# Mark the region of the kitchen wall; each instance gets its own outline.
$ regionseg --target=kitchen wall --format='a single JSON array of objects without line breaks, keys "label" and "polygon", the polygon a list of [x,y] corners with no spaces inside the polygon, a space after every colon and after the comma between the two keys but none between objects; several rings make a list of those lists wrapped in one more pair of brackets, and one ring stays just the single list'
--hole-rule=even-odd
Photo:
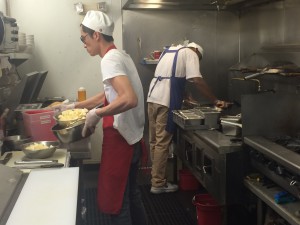
[{"label": "kitchen wall", "polygon": [[[216,11],[187,11],[179,10],[175,11],[139,10],[141,11],[123,10],[124,29],[124,47],[134,59],[138,68],[144,87],[146,94],[155,69],[155,65],[144,65],[139,62],[145,57],[149,57],[150,52],[154,50],[162,50],[164,46],[168,46],[181,43],[186,40],[200,44],[204,50],[204,56],[201,63],[201,71],[204,78],[211,87],[216,96],[223,99],[227,99],[227,75],[229,67],[238,61],[239,49],[239,23],[238,16],[232,12]],[[203,97],[190,85],[188,88],[194,93],[194,97],[201,102],[208,103],[210,102]],[[142,41],[140,46],[138,40]]]},{"label": "kitchen wall", "polygon": [[[234,67],[244,68],[248,67],[257,68],[263,68],[268,65],[271,65],[275,62],[290,62],[300,67],[300,30],[297,21],[300,21],[300,1],[296,0],[284,0],[253,8],[243,9],[240,14],[240,63]],[[261,91],[270,90],[277,92],[282,92],[294,94],[299,93],[300,76],[293,76],[291,77],[275,75],[266,75],[258,77],[261,87]],[[242,77],[240,71],[230,71],[229,76],[229,97],[240,102],[240,95],[252,93],[257,93],[258,87],[257,81],[249,81],[233,80],[230,78]]]},{"label": "kitchen wall", "polygon": [[299,9],[300,11],[300,1],[296,0],[285,0],[262,6],[249,9],[244,9],[241,13],[240,19],[241,35],[241,58],[245,59],[255,53],[260,53],[264,52],[273,53],[274,56],[279,53],[285,55],[282,57],[289,57],[284,54],[293,52],[296,54],[292,54],[288,59],[297,62],[295,63],[300,63],[300,59],[297,53],[299,52],[300,36],[300,30],[297,22],[300,18]]},{"label": "kitchen wall", "polygon": [[[85,50],[83,45],[79,39],[80,35],[80,26],[83,16],[76,13],[73,5],[79,1],[73,0],[64,1],[60,0],[1,0],[0,6],[4,6],[3,2],[7,1],[9,4],[8,8],[9,16],[16,19],[19,27],[19,32],[34,35],[35,48],[30,59],[18,67],[18,72],[20,75],[35,71],[48,70],[49,72],[40,94],[40,98],[48,97],[63,96],[72,100],[76,100],[77,89],[82,86],[86,88],[88,97],[93,95],[99,91],[104,90],[101,82],[100,63],[100,57],[91,57]],[[121,0],[106,0],[108,7],[108,14],[112,17],[115,22],[115,29],[114,36],[116,46],[122,49],[122,33]],[[92,161],[99,161],[101,146],[102,129],[97,129],[96,133],[92,137]],[[95,0],[81,0],[82,3],[91,9],[99,1]]]}]

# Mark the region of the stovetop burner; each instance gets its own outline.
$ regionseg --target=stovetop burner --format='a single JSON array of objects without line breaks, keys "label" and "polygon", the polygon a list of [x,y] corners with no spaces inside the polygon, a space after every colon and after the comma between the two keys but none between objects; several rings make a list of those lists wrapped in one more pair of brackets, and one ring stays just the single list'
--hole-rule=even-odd
[{"label": "stovetop burner", "polygon": [[293,137],[285,135],[283,136],[276,136],[271,137],[255,136],[244,137],[244,140],[247,145],[251,147],[249,153],[251,160],[251,164],[254,168],[277,184],[279,186],[299,199],[300,199],[300,163],[300,139],[297,137]]},{"label": "stovetop burner", "polygon": [[[250,136],[248,137],[244,137],[244,144],[248,145],[262,154],[271,161],[274,161],[285,168],[288,168],[291,172],[296,174],[300,174],[300,139],[291,138],[288,136],[267,137],[259,136]],[[293,148],[295,150],[289,150]]]},{"label": "stovetop burner", "polygon": [[295,152],[300,153],[300,138],[298,137],[293,137],[286,135],[281,136],[269,137],[266,138],[273,142],[288,149]]}]

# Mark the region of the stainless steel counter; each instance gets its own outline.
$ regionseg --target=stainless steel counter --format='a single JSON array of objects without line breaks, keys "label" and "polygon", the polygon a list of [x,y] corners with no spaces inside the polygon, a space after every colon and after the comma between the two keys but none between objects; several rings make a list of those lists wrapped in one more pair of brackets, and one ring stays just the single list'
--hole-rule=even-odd
[{"label": "stainless steel counter", "polygon": [[241,141],[237,142],[231,140],[232,137],[229,137],[215,130],[205,130],[189,131],[179,130],[177,138],[178,142],[176,148],[175,153],[182,161],[185,166],[190,169],[190,170],[198,180],[217,201],[220,205],[235,204],[243,201],[243,179],[246,165],[247,165]]}]

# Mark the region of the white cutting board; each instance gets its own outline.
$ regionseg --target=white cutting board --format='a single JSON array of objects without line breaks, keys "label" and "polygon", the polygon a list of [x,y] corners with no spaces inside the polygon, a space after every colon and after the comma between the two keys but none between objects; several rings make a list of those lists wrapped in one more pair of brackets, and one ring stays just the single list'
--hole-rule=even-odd
[{"label": "white cutting board", "polygon": [[30,173],[20,194],[8,220],[6,225],[76,225],[77,198],[79,177],[79,167],[73,167],[71,168],[66,168],[43,170],[35,170]]}]

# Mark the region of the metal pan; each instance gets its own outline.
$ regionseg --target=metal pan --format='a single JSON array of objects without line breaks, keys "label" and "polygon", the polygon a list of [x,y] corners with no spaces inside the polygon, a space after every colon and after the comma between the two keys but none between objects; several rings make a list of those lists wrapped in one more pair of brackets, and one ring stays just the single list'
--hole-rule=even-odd
[{"label": "metal pan", "polygon": [[242,124],[235,122],[228,121],[224,120],[221,119],[222,131],[224,135],[229,136],[234,136],[236,137],[241,135],[242,131]]}]

